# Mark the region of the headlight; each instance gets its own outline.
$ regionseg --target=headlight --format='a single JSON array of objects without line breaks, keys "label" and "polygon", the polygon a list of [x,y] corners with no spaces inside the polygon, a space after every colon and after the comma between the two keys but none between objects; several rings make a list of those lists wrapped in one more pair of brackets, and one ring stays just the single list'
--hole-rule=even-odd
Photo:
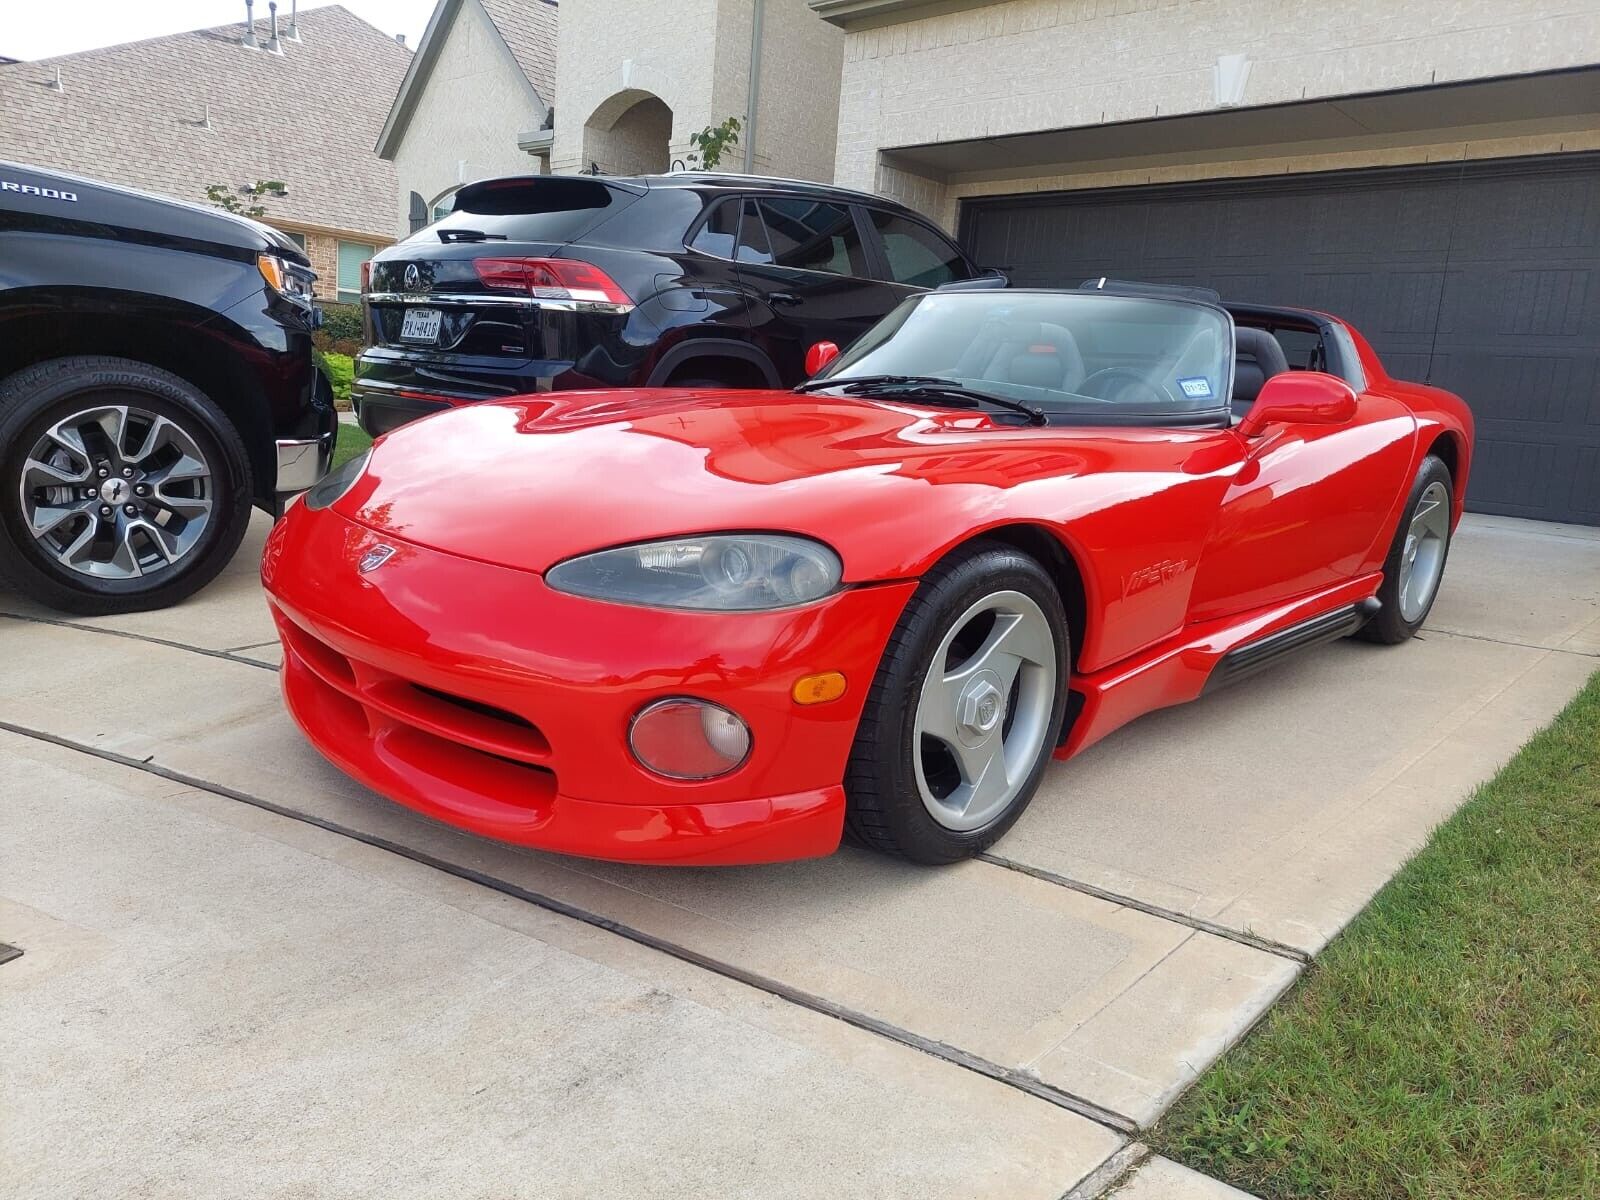
[{"label": "headlight", "polygon": [[264,253],[257,258],[258,269],[265,282],[272,290],[307,305],[312,303],[315,274],[276,255]]},{"label": "headlight", "polygon": [[547,571],[546,582],[555,590],[585,597],[641,606],[720,611],[744,611],[773,609],[802,604],[827,596],[839,586],[843,567],[836,553],[823,544],[795,536],[751,533],[699,536],[620,547],[564,561]]},{"label": "headlight", "polygon": [[336,502],[353,487],[364,471],[371,454],[370,449],[349,460],[323,477],[304,494],[304,502],[307,509],[316,510],[327,508]]}]

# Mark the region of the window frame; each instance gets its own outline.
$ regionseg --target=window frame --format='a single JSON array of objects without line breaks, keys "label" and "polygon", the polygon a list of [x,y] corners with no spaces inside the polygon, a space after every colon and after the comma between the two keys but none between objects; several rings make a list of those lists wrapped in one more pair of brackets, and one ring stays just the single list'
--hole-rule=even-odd
[{"label": "window frame", "polygon": [[[860,210],[860,206],[853,201],[795,193],[763,190],[733,193],[715,193],[684,234],[684,247],[686,251],[741,268],[747,267],[792,272],[798,275],[873,283],[883,282],[878,249],[868,235],[870,222]],[[757,263],[719,255],[691,244],[702,231],[719,204],[736,203],[740,206],[739,231],[735,235],[734,249],[736,255],[742,234],[743,206],[749,202],[759,203],[773,198],[833,204],[849,212],[861,244],[867,270],[875,273],[866,275],[847,274],[790,266],[773,261]],[[769,251],[771,244],[770,233],[762,217],[763,230],[767,235]]]},{"label": "window frame", "polygon": [[685,250],[717,261],[738,264],[737,258],[717,254],[694,243],[710,224],[713,214],[725,204],[734,204],[738,206],[739,215],[736,219],[733,237],[733,250],[737,253],[743,217],[743,197],[730,193],[714,194],[685,232],[683,242]]},{"label": "window frame", "polygon": [[906,221],[920,227],[946,245],[965,266],[968,273],[965,278],[970,280],[981,276],[981,270],[955,239],[948,236],[932,222],[913,212],[881,204],[857,202],[858,224],[866,237],[878,281],[902,290],[907,294],[919,294],[933,289],[897,281],[893,278],[886,250],[878,230],[871,217],[873,211]]},{"label": "window frame", "polygon": [[877,212],[919,227],[945,245],[964,266],[967,272],[965,279],[970,280],[980,276],[981,271],[955,240],[947,235],[933,223],[914,213],[878,204],[859,203],[858,226],[867,234],[874,266],[880,276],[879,281],[912,293],[926,292],[934,289],[895,280],[881,234],[871,217],[871,213]]},{"label": "window frame", "polygon": [[[855,201],[773,190],[769,192],[759,192],[751,195],[759,207],[764,200],[783,199],[806,203],[825,203],[844,209],[853,223],[860,243],[868,275],[859,275],[792,266],[774,261],[763,263],[738,263],[737,265],[792,272],[796,274],[831,279],[855,280],[866,283],[884,282],[871,273],[877,269],[876,252],[863,227],[865,219]],[[761,218],[767,237],[769,252],[772,248],[771,232],[763,214]]]},{"label": "window frame", "polygon": [[340,277],[342,266],[340,251],[345,246],[365,247],[369,252],[365,261],[370,261],[379,251],[379,247],[375,244],[349,239],[335,238],[335,257],[334,288],[335,302],[343,304],[360,303],[362,294],[358,283],[354,289],[345,288]]}]

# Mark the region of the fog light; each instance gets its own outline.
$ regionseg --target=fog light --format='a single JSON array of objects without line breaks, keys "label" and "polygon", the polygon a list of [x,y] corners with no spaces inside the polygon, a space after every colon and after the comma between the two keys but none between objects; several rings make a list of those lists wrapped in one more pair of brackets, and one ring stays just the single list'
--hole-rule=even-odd
[{"label": "fog light", "polygon": [[629,746],[636,759],[651,772],[674,779],[703,780],[726,774],[741,765],[749,754],[752,739],[748,727],[737,715],[719,705],[688,698],[669,698],[649,704],[634,717],[629,733]]}]

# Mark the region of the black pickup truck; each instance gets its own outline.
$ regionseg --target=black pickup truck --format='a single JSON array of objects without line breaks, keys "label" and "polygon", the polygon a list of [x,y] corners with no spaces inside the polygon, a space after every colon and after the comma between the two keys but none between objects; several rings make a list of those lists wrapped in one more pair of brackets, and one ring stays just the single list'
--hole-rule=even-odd
[{"label": "black pickup truck", "polygon": [[304,252],[280,232],[237,215],[0,160],[0,577],[43,604],[79,614],[159,608],[184,598],[211,580],[237,551],[253,506],[275,513],[288,497],[311,486],[328,468],[336,427],[331,391],[313,361],[311,335],[320,317],[311,300],[314,277]]}]

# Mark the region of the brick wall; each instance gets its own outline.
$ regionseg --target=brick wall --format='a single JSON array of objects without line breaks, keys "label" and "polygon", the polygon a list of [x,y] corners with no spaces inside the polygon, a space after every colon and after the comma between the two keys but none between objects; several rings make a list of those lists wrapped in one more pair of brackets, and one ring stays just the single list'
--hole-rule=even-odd
[{"label": "brick wall", "polygon": [[318,299],[332,301],[336,299],[338,270],[337,238],[331,235],[309,232],[304,235],[306,240],[306,248],[312,267],[318,277],[315,287],[315,293]]},{"label": "brick wall", "polygon": [[333,303],[337,300],[338,282],[338,245],[341,240],[376,246],[379,250],[393,242],[386,239],[353,234],[342,237],[334,233],[297,227],[285,224],[279,226],[283,231],[304,239],[306,252],[318,277],[314,289],[315,298]]}]

